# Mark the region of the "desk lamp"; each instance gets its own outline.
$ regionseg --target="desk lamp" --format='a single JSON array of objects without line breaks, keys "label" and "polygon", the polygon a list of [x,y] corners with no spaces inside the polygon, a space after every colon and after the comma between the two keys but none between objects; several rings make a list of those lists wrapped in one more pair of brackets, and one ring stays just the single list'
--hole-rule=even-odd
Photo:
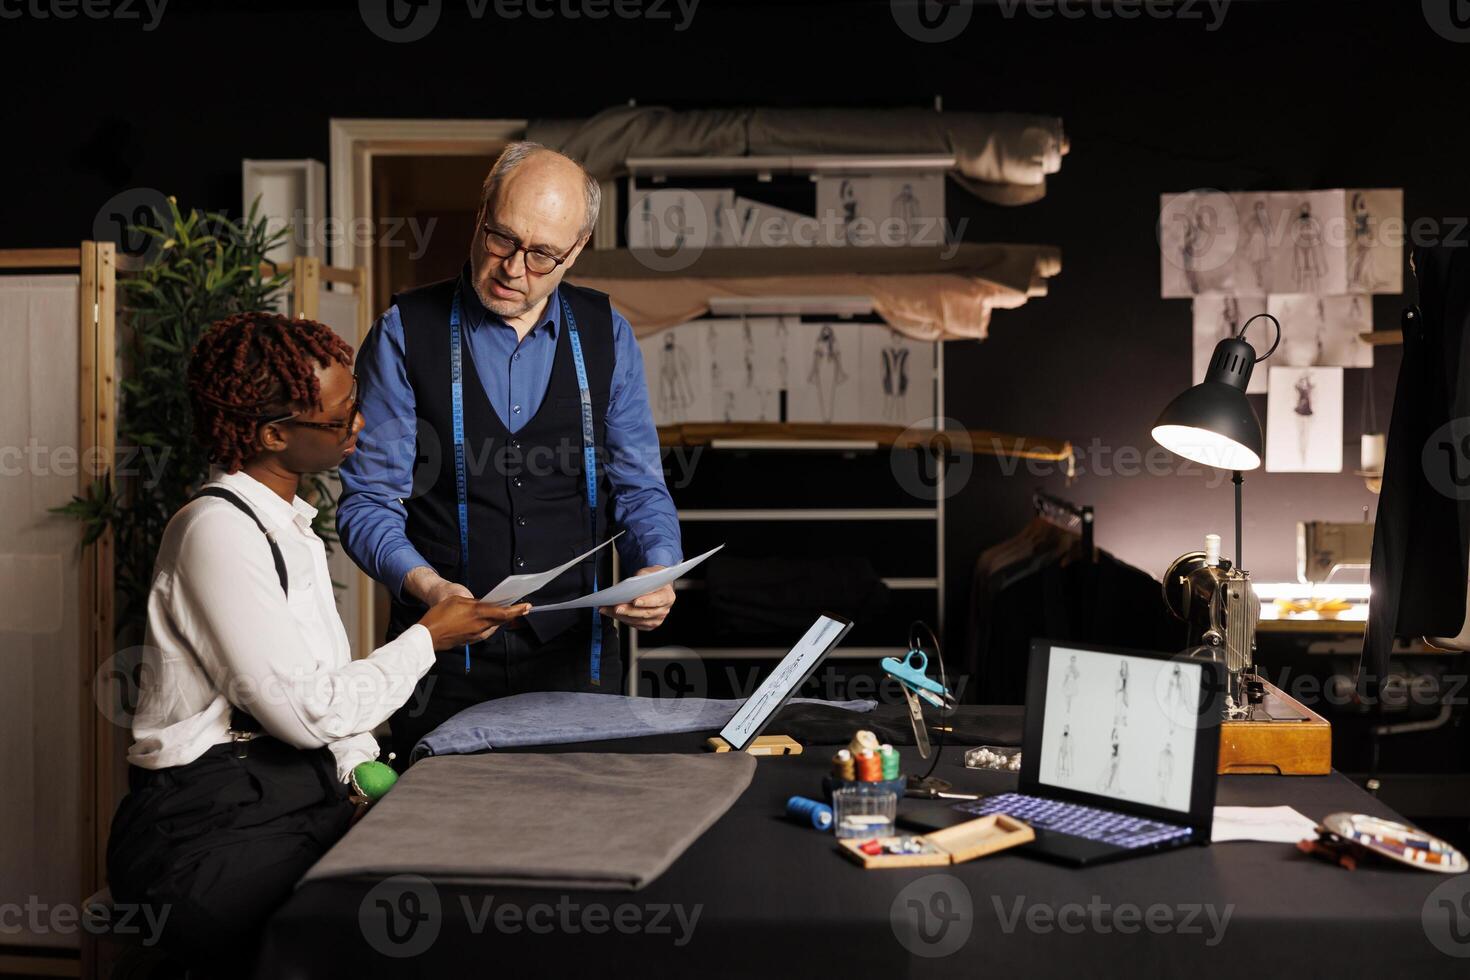
[{"label": "desk lamp", "polygon": [[[1233,471],[1235,494],[1235,524],[1236,568],[1242,567],[1242,472],[1260,467],[1263,454],[1263,438],[1260,422],[1245,394],[1256,362],[1271,356],[1282,338],[1279,320],[1264,312],[1250,318],[1237,334],[1219,342],[1214,351],[1204,381],[1180,394],[1162,411],[1152,430],[1153,439],[1167,450],[1192,461]],[[1243,339],[1245,331],[1256,319],[1267,318],[1276,326],[1276,339],[1266,353],[1258,358],[1253,347]]]},{"label": "desk lamp", "polygon": [[[1261,687],[1252,667],[1259,604],[1242,565],[1242,471],[1257,469],[1262,463],[1263,439],[1260,423],[1245,394],[1256,362],[1270,356],[1281,341],[1281,326],[1274,316],[1264,313],[1251,317],[1236,334],[1216,344],[1204,381],[1180,394],[1162,411],[1151,432],[1155,441],[1169,451],[1197,463],[1232,470],[1235,493],[1235,566],[1220,561],[1217,535],[1209,535],[1205,552],[1191,552],[1177,559],[1164,576],[1164,592],[1171,611],[1190,624],[1199,642],[1222,653],[1230,676],[1231,714],[1247,714]],[[1250,324],[1264,317],[1276,326],[1276,340],[1261,358],[1243,337]]]}]

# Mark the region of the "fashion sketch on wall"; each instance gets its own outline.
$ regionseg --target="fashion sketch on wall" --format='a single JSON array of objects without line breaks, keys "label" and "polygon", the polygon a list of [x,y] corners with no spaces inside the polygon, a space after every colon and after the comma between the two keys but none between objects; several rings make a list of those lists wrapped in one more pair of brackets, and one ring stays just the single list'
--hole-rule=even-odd
[{"label": "fashion sketch on wall", "polygon": [[782,342],[780,318],[744,318],[739,320],[713,319],[702,324],[710,362],[710,384],[714,414],[712,421],[731,422],[745,421],[772,422],[779,421],[779,389],[777,385],[778,363],[784,352],[772,349]]},{"label": "fashion sketch on wall", "polygon": [[[1267,311],[1267,302],[1265,296],[1242,296],[1216,294],[1194,297],[1193,302],[1193,339],[1192,384],[1203,382],[1212,355],[1219,341],[1238,335],[1241,328],[1253,316]],[[1257,345],[1262,338],[1270,336],[1274,329],[1267,321],[1259,320],[1247,332],[1246,341]],[[1266,394],[1267,380],[1264,370],[1255,370],[1246,391],[1251,394]]]},{"label": "fashion sketch on wall", "polygon": [[639,340],[639,347],[643,357],[645,378],[655,425],[667,425],[710,420],[712,411],[709,350],[704,338],[689,330],[684,326],[663,330]]},{"label": "fashion sketch on wall", "polygon": [[735,229],[731,226],[735,213],[735,195],[732,189],[635,189],[630,197],[627,236],[629,248],[656,248],[661,251],[676,251],[683,248],[727,247],[735,245]]},{"label": "fashion sketch on wall", "polygon": [[944,175],[939,172],[921,172],[893,176],[835,175],[819,177],[817,181],[817,217],[822,227],[839,227],[836,244],[877,245],[940,245],[945,243]]},{"label": "fashion sketch on wall", "polygon": [[1268,472],[1341,472],[1343,457],[1343,371],[1337,367],[1272,367],[1269,372],[1265,467]]},{"label": "fashion sketch on wall", "polygon": [[1272,293],[1308,293],[1320,295],[1340,295],[1347,292],[1346,270],[1347,266],[1345,196],[1342,190],[1325,191],[1275,192],[1267,195],[1267,209],[1273,236],[1271,287]]},{"label": "fashion sketch on wall", "polygon": [[863,421],[859,396],[859,353],[863,332],[876,329],[872,324],[797,322],[792,331],[789,384],[787,390],[787,422],[852,423]]},{"label": "fashion sketch on wall", "polygon": [[1407,233],[1403,225],[1403,193],[1401,189],[1348,189],[1347,219],[1348,223],[1347,286],[1350,292],[1399,294],[1403,289],[1403,241]]},{"label": "fashion sketch on wall", "polygon": [[1373,347],[1360,336],[1372,329],[1372,297],[1366,294],[1327,296],[1304,294],[1270,295],[1267,310],[1281,322],[1282,337],[1279,353],[1284,365],[1302,367],[1315,366],[1373,367]]},{"label": "fashion sketch on wall", "polygon": [[1161,255],[1161,296],[1166,297],[1187,297],[1205,294],[1235,292],[1235,259],[1239,234],[1239,225],[1235,205],[1230,196],[1219,192],[1193,192],[1162,195],[1159,222],[1157,232]]},{"label": "fashion sketch on wall", "polygon": [[859,370],[859,421],[906,426],[934,417],[937,343],[916,340],[882,324],[864,324],[860,327]]}]

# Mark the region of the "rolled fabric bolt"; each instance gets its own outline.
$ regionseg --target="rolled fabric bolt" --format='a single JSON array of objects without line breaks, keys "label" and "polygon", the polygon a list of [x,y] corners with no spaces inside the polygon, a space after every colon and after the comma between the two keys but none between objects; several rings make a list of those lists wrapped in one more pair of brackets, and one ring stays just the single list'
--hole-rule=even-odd
[{"label": "rolled fabric bolt", "polygon": [[831,830],[833,820],[833,811],[829,806],[819,801],[799,796],[791,796],[786,803],[787,816],[799,822],[808,823],[815,829],[823,831]]}]

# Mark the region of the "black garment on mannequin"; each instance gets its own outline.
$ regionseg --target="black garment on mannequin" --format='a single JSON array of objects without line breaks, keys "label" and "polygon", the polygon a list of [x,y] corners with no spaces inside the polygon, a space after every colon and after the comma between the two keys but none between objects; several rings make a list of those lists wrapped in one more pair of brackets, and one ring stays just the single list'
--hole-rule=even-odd
[{"label": "black garment on mannequin", "polygon": [[1375,703],[1387,672],[1394,636],[1459,634],[1465,619],[1467,557],[1470,553],[1470,453],[1466,452],[1470,429],[1463,420],[1451,431],[1450,421],[1470,419],[1470,351],[1465,342],[1470,329],[1470,249],[1441,246],[1414,249],[1420,315],[1405,322],[1403,349],[1387,445],[1383,479],[1376,517],[1371,570],[1371,597],[1358,680],[1358,692]]}]

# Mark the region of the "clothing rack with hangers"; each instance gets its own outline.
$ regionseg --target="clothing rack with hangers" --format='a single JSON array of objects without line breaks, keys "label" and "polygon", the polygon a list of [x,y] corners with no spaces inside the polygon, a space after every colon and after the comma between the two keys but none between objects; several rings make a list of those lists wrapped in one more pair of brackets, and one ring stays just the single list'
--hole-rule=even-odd
[{"label": "clothing rack with hangers", "polygon": [[1081,536],[1083,554],[1091,558],[1094,554],[1095,515],[1093,507],[1078,505],[1072,502],[1038,490],[1033,495],[1033,505],[1038,516],[1066,530],[1078,530]]}]

